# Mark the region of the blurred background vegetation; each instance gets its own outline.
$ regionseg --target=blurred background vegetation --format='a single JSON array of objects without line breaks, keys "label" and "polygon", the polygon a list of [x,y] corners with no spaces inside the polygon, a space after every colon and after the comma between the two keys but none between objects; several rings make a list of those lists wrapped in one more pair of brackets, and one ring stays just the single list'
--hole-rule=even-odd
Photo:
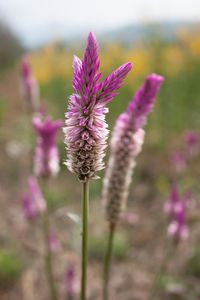
[{"label": "blurred background vegetation", "polygon": [[[170,154],[174,147],[182,147],[184,132],[189,129],[199,132],[200,124],[200,25],[196,23],[175,27],[171,35],[164,35],[159,24],[147,24],[144,30],[148,28],[148,32],[136,38],[134,32],[129,34],[128,39],[124,40],[119,34],[117,38],[113,39],[97,34],[100,46],[101,68],[104,77],[113,70],[125,62],[131,61],[134,66],[118,96],[109,106],[110,110],[107,118],[111,131],[118,115],[126,108],[134,93],[149,73],[155,72],[163,75],[166,79],[157,100],[156,106],[150,118],[146,129],[147,133],[143,152],[139,157],[130,197],[132,205],[138,205],[140,199],[144,200],[141,213],[145,221],[144,232],[135,237],[136,250],[140,251],[142,245],[153,245],[155,236],[148,220],[155,211],[160,213],[164,199],[169,194],[169,182],[175,178],[170,163]],[[26,184],[27,173],[28,165],[27,153],[35,146],[35,136],[31,128],[30,116],[25,115],[19,90],[21,58],[24,53],[28,53],[34,74],[39,82],[42,102],[47,104],[48,112],[56,118],[63,118],[67,105],[67,100],[72,91],[71,83],[72,77],[72,61],[74,53],[82,58],[85,41],[78,39],[67,43],[61,40],[45,44],[34,49],[27,49],[4,22],[0,22],[0,134],[1,138],[0,145],[2,152],[0,166],[2,170],[0,177],[3,187],[1,193],[3,211],[7,209],[7,204],[12,203],[13,207],[6,218],[6,224],[2,225],[0,245],[4,249],[0,253],[0,282],[7,283],[9,279],[13,282],[20,276],[22,268],[19,233],[21,229],[20,220],[20,200],[21,194]],[[70,210],[80,213],[80,209],[78,200],[80,195],[75,178],[66,171],[66,167],[61,164],[61,174],[46,195],[50,204],[52,211],[64,205]],[[116,240],[116,258],[125,259],[133,249],[132,240],[132,232],[126,235],[123,229]],[[96,259],[102,258],[105,245],[105,240],[100,229],[94,227],[90,243],[90,256]],[[194,173],[189,172],[181,182],[183,189],[194,185],[199,192],[198,181],[199,171],[195,169]],[[199,246],[198,246],[188,268],[189,272],[199,276],[200,272],[199,255]],[[100,199],[102,180],[94,182],[91,186],[91,199]],[[61,155],[61,163],[65,158],[65,152],[62,133],[59,140],[59,147]],[[101,222],[104,217],[97,208],[91,219],[93,226],[96,218]],[[149,208],[151,200],[157,198],[161,199],[158,206]],[[7,249],[13,248],[13,238],[17,241],[11,254]],[[17,224],[15,233],[13,230],[13,217]],[[58,225],[62,231],[66,223]],[[71,248],[75,247],[77,251],[78,247],[76,242]],[[7,225],[11,234],[7,235]],[[148,187],[148,191],[145,190],[145,183]],[[159,220],[153,225],[158,226]],[[94,200],[94,208],[97,204]]]},{"label": "blurred background vegetation", "polygon": [[[127,104],[132,98],[134,92],[139,86],[147,75],[152,72],[156,72],[164,75],[166,79],[165,84],[162,90],[154,112],[150,118],[149,127],[151,131],[151,139],[153,144],[157,144],[164,143],[170,134],[179,133],[186,128],[198,128],[200,120],[198,117],[199,107],[199,99],[200,89],[199,85],[200,65],[200,25],[196,24],[191,27],[178,28],[172,37],[164,39],[159,29],[159,23],[157,27],[153,26],[154,29],[149,36],[140,40],[133,37],[129,36],[129,43],[117,41],[111,41],[101,38],[100,43],[101,67],[104,77],[114,69],[126,61],[131,61],[134,65],[133,69],[128,78],[125,85],[120,94],[110,105],[110,113],[108,117],[109,122],[112,126],[117,116],[126,108]],[[63,113],[66,109],[67,97],[71,94],[72,64],[73,53],[82,56],[83,44],[81,40],[67,45],[61,41],[58,42],[50,43],[30,52],[30,59],[34,74],[38,80],[41,88],[41,98],[48,102],[49,111],[56,117],[63,117]],[[6,25],[0,24],[0,33],[2,42],[0,48],[0,57],[1,71],[8,67],[13,67],[12,63],[18,61],[16,60],[22,52],[23,48],[20,43]]]}]

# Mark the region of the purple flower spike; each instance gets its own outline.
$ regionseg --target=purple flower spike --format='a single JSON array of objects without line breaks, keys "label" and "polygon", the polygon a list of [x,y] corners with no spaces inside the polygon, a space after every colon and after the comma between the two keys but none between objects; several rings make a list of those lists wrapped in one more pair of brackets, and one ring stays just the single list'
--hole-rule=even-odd
[{"label": "purple flower spike", "polygon": [[59,169],[59,156],[58,149],[56,143],[56,138],[59,131],[63,124],[62,120],[53,121],[51,117],[47,117],[44,121],[41,117],[35,116],[37,117],[33,117],[33,124],[37,133],[37,145],[35,153],[34,171],[36,175],[44,177],[54,176],[58,173]]},{"label": "purple flower spike", "polygon": [[39,87],[37,81],[32,72],[29,61],[28,56],[24,56],[22,60],[21,70],[22,76],[21,86],[22,88],[22,94],[26,102],[27,108],[32,111],[34,111],[38,108],[39,102]]},{"label": "purple flower spike", "polygon": [[168,230],[168,235],[172,238],[173,238],[175,242],[179,242],[179,241],[187,239],[189,234],[186,217],[186,207],[184,201],[181,201],[180,200],[179,205],[176,210],[170,224],[169,223]]},{"label": "purple flower spike", "polygon": [[136,93],[134,97],[132,102],[129,105],[127,111],[131,116],[132,114],[132,119],[134,123],[135,128],[140,128],[144,126],[146,122],[147,116],[153,109],[155,103],[156,97],[165,78],[161,76],[156,74],[152,74],[148,76],[147,77],[144,83]]},{"label": "purple flower spike", "polygon": [[131,69],[132,67],[131,63],[128,63],[123,65],[116,70],[114,71],[102,82],[101,89],[98,95],[98,98],[102,104],[106,104],[111,101],[112,101],[113,97],[114,97],[118,94],[117,89],[118,89],[122,86],[123,80]]},{"label": "purple flower spike", "polygon": [[78,284],[76,271],[75,264],[71,263],[68,267],[66,273],[65,283],[66,295],[68,300],[74,300],[78,292]]},{"label": "purple flower spike", "polygon": [[104,164],[103,159],[105,155],[105,150],[107,146],[108,131],[105,116],[109,109],[104,106],[112,100],[117,93],[117,91],[122,85],[123,81],[131,69],[131,64],[129,63],[124,65],[116,70],[102,82],[100,82],[101,74],[99,71],[100,62],[99,58],[97,41],[93,33],[89,33],[88,40],[86,49],[82,62],[78,57],[74,57],[73,65],[74,71],[73,85],[74,93],[69,100],[68,112],[65,114],[66,118],[65,127],[63,130],[65,135],[65,141],[68,157],[65,163],[70,171],[76,174],[81,182],[85,182],[92,178],[97,178],[96,172],[104,168]]},{"label": "purple flower spike", "polygon": [[44,212],[46,208],[46,202],[42,194],[37,181],[35,177],[30,177],[28,181],[28,192],[25,193],[22,199],[22,203],[23,207],[24,215],[28,221],[34,219]]},{"label": "purple flower spike", "polygon": [[148,113],[152,111],[156,96],[164,79],[160,75],[152,74],[147,77],[143,86],[139,90],[125,112],[120,115],[117,120],[114,129],[111,141],[111,154],[106,172],[103,190],[103,201],[106,211],[107,218],[110,223],[114,225],[117,223],[121,212],[125,209],[128,195],[128,192],[131,181],[133,170],[136,164],[136,157],[141,151],[145,133],[142,128],[146,122]]},{"label": "purple flower spike", "polygon": [[178,189],[178,187],[174,184],[172,187],[170,196],[169,200],[165,203],[164,208],[164,210],[172,219],[177,210],[179,210],[179,205],[181,200],[180,197]]},{"label": "purple flower spike", "polygon": [[170,197],[168,201],[166,202],[165,207],[164,207],[167,214],[169,215],[170,223],[167,230],[169,236],[174,239],[175,242],[186,239],[188,236],[188,229],[186,217],[186,208],[188,205],[188,201],[187,194],[185,195],[183,200],[181,199],[177,185],[173,185],[171,191]]}]

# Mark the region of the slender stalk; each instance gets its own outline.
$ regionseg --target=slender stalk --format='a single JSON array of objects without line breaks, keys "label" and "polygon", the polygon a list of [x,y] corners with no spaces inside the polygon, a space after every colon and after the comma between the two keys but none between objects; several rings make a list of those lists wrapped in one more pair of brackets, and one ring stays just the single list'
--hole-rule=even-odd
[{"label": "slender stalk", "polygon": [[[45,246],[45,253],[44,257],[45,261],[45,265],[47,280],[49,287],[50,295],[50,299],[53,300],[59,300],[58,293],[55,282],[54,277],[53,265],[52,258],[52,254],[49,243],[50,223],[50,221],[48,204],[47,202],[47,208],[43,216],[43,230]],[[44,185],[46,186],[46,182]]]},{"label": "slender stalk", "polygon": [[176,249],[178,245],[178,243],[174,242],[176,243],[170,243],[167,245],[166,246],[166,250],[163,258],[159,269],[156,275],[155,276],[153,283],[153,285],[150,296],[150,300],[155,300],[157,296],[158,292],[158,287],[162,278],[162,277],[165,273],[167,266],[172,256],[173,256]]},{"label": "slender stalk", "polygon": [[108,242],[105,256],[104,263],[103,280],[103,298],[104,300],[108,300],[109,298],[109,290],[110,276],[111,266],[113,251],[113,245],[115,229],[115,225],[113,224],[112,223],[109,227]]},{"label": "slender stalk", "polygon": [[81,286],[81,292],[80,299],[82,300],[86,300],[87,290],[87,273],[88,253],[88,228],[89,208],[89,182],[85,182],[84,184],[83,182],[83,194],[82,213],[82,267]]}]

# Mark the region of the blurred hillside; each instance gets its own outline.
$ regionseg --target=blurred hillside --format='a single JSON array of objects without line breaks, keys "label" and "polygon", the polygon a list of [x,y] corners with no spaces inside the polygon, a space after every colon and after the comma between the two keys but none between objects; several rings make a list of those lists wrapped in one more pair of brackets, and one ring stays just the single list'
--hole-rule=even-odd
[{"label": "blurred hillside", "polygon": [[149,40],[153,38],[160,38],[164,40],[169,41],[173,40],[177,38],[177,33],[184,28],[192,32],[198,26],[198,22],[178,21],[163,21],[161,22],[145,21],[137,23],[130,23],[129,25],[117,27],[118,28],[112,29],[96,30],[86,25],[78,26],[67,25],[65,26],[58,24],[54,25],[44,24],[41,28],[37,26],[32,28],[32,26],[28,27],[24,29],[23,33],[20,33],[21,41],[22,39],[24,45],[28,48],[34,48],[42,47],[44,44],[52,42],[56,40],[61,41],[66,45],[77,44],[82,44],[84,41],[89,31],[94,30],[98,37],[98,39],[101,43],[107,43],[111,41],[122,43],[126,45],[130,45],[134,42],[143,40]]},{"label": "blurred hillside", "polygon": [[157,38],[167,41],[172,41],[176,39],[178,32],[184,29],[191,32],[197,28],[198,24],[194,22],[172,21],[170,22],[147,22],[136,24],[131,24],[127,26],[112,31],[104,32],[101,36],[104,41],[110,41],[121,42],[130,45],[134,42],[138,41],[138,40],[142,41],[149,40]]}]

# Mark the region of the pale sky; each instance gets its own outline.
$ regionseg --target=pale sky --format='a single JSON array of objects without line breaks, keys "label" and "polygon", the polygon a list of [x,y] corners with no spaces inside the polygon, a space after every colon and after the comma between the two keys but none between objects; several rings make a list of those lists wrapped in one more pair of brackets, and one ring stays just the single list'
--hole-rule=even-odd
[{"label": "pale sky", "polygon": [[26,43],[30,44],[38,41],[46,35],[47,38],[61,35],[59,37],[71,35],[75,32],[83,31],[87,29],[94,30],[103,30],[116,28],[125,25],[140,21],[148,20],[152,21],[177,20],[187,20],[192,21],[200,19],[200,0],[98,0],[100,1],[92,0],[0,0],[0,15],[10,23],[15,30]]}]

